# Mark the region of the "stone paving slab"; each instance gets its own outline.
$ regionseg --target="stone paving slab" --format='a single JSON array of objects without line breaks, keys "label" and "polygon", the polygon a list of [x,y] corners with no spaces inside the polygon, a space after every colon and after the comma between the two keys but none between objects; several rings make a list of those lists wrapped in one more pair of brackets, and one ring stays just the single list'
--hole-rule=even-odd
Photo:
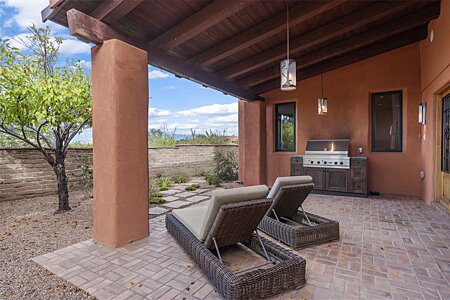
[{"label": "stone paving slab", "polygon": [[179,197],[171,196],[166,196],[162,198],[168,202],[170,202],[175,201],[180,199]]},{"label": "stone paving slab", "polygon": [[[273,299],[450,299],[449,269],[450,265],[450,218],[448,213],[427,205],[423,201],[399,196],[384,196],[366,199],[332,196],[310,195],[303,206],[307,211],[340,221],[340,241],[295,251],[307,261],[307,284],[302,289],[288,292]],[[89,240],[34,258],[35,262],[101,300],[106,299],[221,299],[204,275],[165,229],[164,216],[150,219],[150,236],[117,249],[110,249]],[[207,200],[197,205],[207,205]]]},{"label": "stone paving slab", "polygon": [[164,204],[164,206],[171,208],[178,208],[192,204],[191,203],[191,202],[183,200],[179,200],[175,201]]},{"label": "stone paving slab", "polygon": [[194,196],[192,197],[186,198],[187,201],[192,202],[197,202],[210,198],[207,196]]},{"label": "stone paving slab", "polygon": [[171,195],[181,192],[177,189],[169,189],[171,190],[163,191],[159,191],[164,195]]},{"label": "stone paving slab", "polygon": [[168,212],[168,210],[162,207],[153,207],[149,209],[149,214],[152,215],[158,215],[163,214],[167,212]]},{"label": "stone paving slab", "polygon": [[185,192],[184,192],[176,194],[176,196],[181,198],[185,198],[197,195],[199,193],[195,191],[187,191]]}]

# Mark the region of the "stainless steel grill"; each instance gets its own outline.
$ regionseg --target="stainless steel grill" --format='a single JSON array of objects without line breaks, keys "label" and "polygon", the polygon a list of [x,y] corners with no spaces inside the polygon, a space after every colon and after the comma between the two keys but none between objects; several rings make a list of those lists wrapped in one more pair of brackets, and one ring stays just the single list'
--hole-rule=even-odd
[{"label": "stainless steel grill", "polygon": [[303,167],[311,167],[348,169],[350,168],[349,145],[349,139],[338,139],[334,140],[308,140],[303,162]]}]

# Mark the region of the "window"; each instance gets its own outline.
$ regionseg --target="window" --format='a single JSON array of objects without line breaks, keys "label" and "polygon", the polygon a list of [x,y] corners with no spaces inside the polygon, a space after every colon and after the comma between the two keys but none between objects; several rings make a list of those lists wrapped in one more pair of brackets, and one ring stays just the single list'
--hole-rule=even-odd
[{"label": "window", "polygon": [[372,94],[372,152],[402,152],[402,91],[395,91],[390,92],[376,93]]},{"label": "window", "polygon": [[450,94],[443,98],[442,105],[442,145],[441,153],[442,159],[441,168],[442,172],[450,173]]},{"label": "window", "polygon": [[296,107],[295,102],[279,104],[275,105],[276,116],[275,133],[276,139],[276,145],[275,150],[279,152],[294,152],[296,147],[296,125],[295,115]]}]

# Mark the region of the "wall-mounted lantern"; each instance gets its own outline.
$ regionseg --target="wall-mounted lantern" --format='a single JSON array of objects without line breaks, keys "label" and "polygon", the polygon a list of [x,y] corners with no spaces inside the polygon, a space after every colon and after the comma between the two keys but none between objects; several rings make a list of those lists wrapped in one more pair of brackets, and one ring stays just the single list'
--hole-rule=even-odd
[{"label": "wall-mounted lantern", "polygon": [[425,125],[426,123],[426,106],[427,108],[426,102],[422,102],[419,106],[419,124],[421,125]]},{"label": "wall-mounted lantern", "polygon": [[322,97],[318,98],[318,114],[321,115],[327,115],[327,98],[323,96],[323,74],[321,74],[321,96]]},{"label": "wall-mounted lantern", "polygon": [[281,91],[292,91],[296,89],[296,62],[294,59],[290,59],[289,56],[290,49],[289,48],[289,6],[287,6],[287,58],[280,62],[281,80]]}]

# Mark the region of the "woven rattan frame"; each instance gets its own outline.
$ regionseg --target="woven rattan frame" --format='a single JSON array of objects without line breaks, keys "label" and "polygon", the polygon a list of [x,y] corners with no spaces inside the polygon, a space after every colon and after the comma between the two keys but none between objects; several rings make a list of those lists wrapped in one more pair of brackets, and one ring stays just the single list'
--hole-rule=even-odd
[{"label": "woven rattan frame", "polygon": [[[292,289],[300,288],[306,284],[305,273],[306,261],[298,255],[289,252],[280,246],[266,239],[261,238],[267,251],[271,257],[280,262],[269,268],[255,270],[240,274],[233,273],[202,243],[180,222],[171,214],[166,214],[166,226],[169,232],[185,250],[204,273],[222,296],[226,299],[260,299],[270,297]],[[249,241],[243,242],[245,246],[263,256],[264,252],[259,241],[255,235],[252,235]],[[232,209],[236,209],[236,204],[222,206],[221,210]],[[238,222],[231,230],[236,230],[240,225]],[[222,211],[222,216],[226,212]]]},{"label": "woven rattan frame", "polygon": [[252,234],[269,208],[272,202],[270,199],[259,199],[226,204],[222,205],[206,238],[204,243],[206,247],[210,249],[214,248],[213,238],[215,238],[219,248],[220,247],[229,246],[237,243],[249,240]]},{"label": "woven rattan frame", "polygon": [[324,243],[332,241],[339,240],[339,223],[335,221],[310,213],[306,213],[310,221],[317,225],[311,226],[306,226],[307,222],[302,211],[297,211],[292,221],[305,225],[300,227],[292,226],[281,222],[271,217],[267,216],[264,217],[258,227],[261,230],[269,235],[295,249],[301,248],[312,245]]}]

